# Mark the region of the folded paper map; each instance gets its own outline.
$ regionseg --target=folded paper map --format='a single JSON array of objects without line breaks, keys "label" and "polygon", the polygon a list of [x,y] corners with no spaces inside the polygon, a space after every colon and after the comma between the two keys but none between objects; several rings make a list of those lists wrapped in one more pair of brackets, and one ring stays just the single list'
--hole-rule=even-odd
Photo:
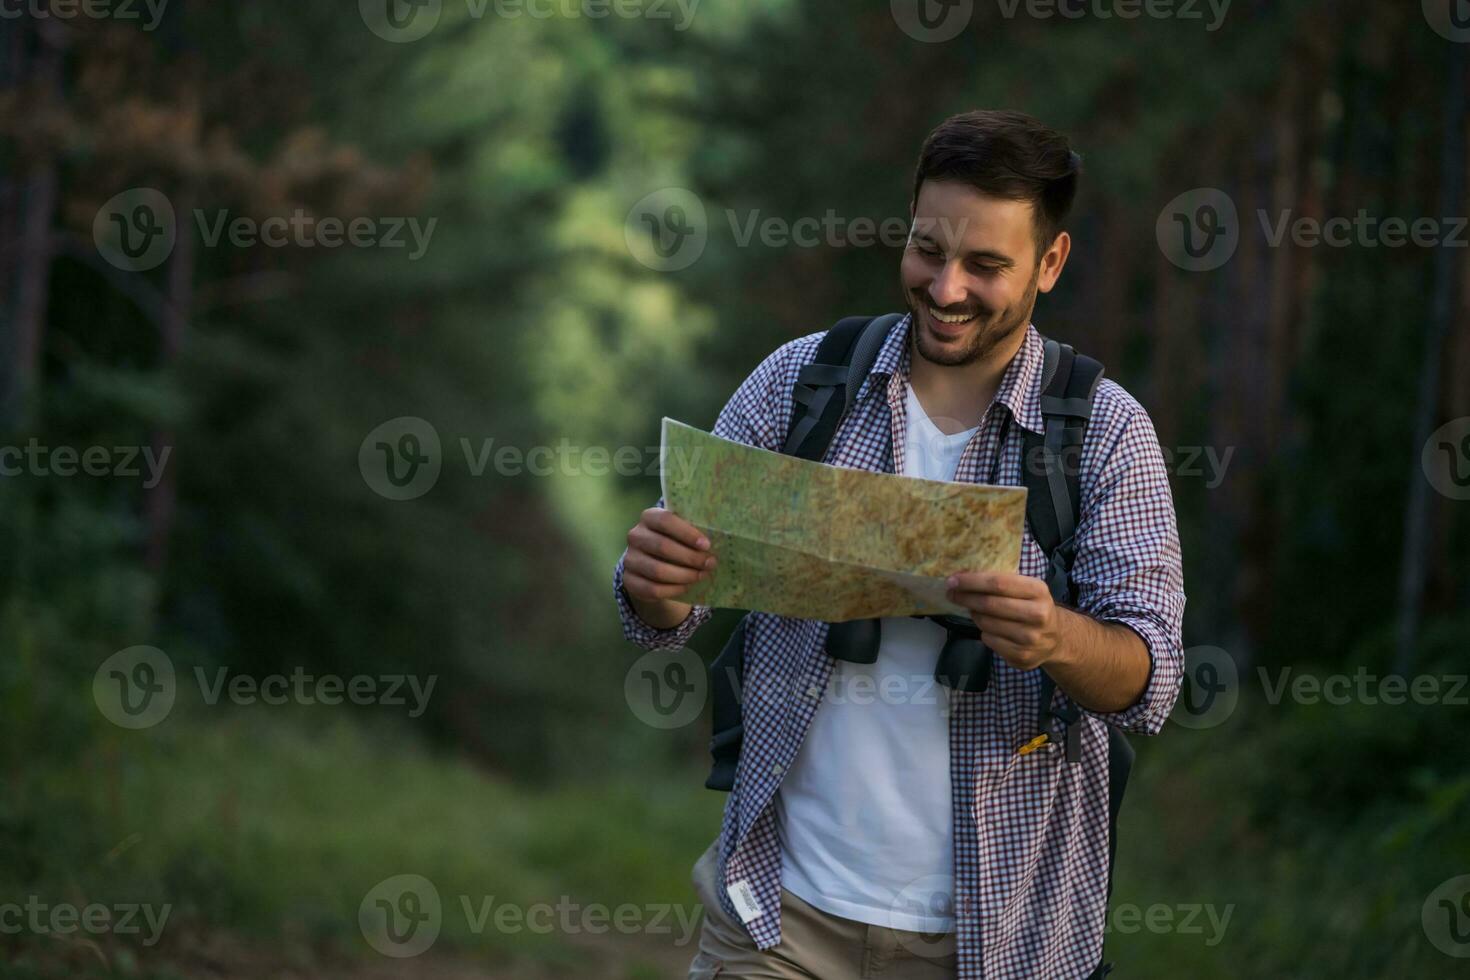
[{"label": "folded paper map", "polygon": [[946,599],[945,578],[957,571],[989,570],[1014,572],[1018,568],[1026,499],[1026,488],[926,480],[817,463],[726,440],[666,417],[662,424],[661,466],[664,506],[706,533],[718,562],[711,579],[693,585],[680,600],[707,606],[744,609],[831,622],[919,614],[968,614]]}]

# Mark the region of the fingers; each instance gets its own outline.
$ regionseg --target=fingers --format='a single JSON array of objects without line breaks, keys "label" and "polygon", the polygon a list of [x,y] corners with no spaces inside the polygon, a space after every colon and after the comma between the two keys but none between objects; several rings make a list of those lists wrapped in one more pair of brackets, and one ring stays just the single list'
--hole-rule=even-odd
[{"label": "fingers", "polygon": [[642,551],[636,551],[630,548],[624,561],[624,569],[625,579],[629,570],[652,583],[687,585],[709,577],[709,571],[661,561]]},{"label": "fingers", "polygon": [[628,569],[625,564],[623,586],[630,596],[647,601],[676,599],[688,590],[688,585],[656,583]]},{"label": "fingers", "polygon": [[1038,644],[1040,637],[1038,630],[1007,621],[991,619],[987,617],[975,617],[976,626],[981,630],[981,640],[994,649],[998,649],[998,644],[1029,648]]},{"label": "fingers", "polygon": [[710,542],[697,527],[662,508],[648,508],[640,517],[640,521],[627,533],[628,548],[624,561],[623,585],[629,595],[645,600],[674,599],[684,594],[693,583],[710,577],[717,560],[708,550]]},{"label": "fingers", "polygon": [[947,585],[951,590],[963,593],[968,592],[1022,599],[1039,598],[1041,593],[1046,592],[1046,584],[1039,579],[1014,573],[976,571],[972,572],[957,572],[949,577]]},{"label": "fingers", "polygon": [[982,634],[982,640],[1009,665],[1020,670],[1030,670],[1045,664],[1045,658],[1036,651],[1024,645],[1014,643],[1002,638]]},{"label": "fingers", "polygon": [[692,549],[708,550],[709,542],[698,528],[667,510],[655,507],[646,509],[641,516],[640,523]]},{"label": "fingers", "polygon": [[[708,552],[708,542],[699,530],[686,522],[679,521],[682,527],[672,525],[645,512],[645,518],[628,533],[629,555],[638,552],[672,565],[698,570],[713,568],[715,557]],[[667,512],[654,511],[655,515]],[[703,542],[702,548],[697,542]]]},{"label": "fingers", "polygon": [[951,599],[976,615],[977,620],[982,617],[999,622],[1010,622],[1026,626],[1038,627],[1046,624],[1047,612],[1045,605],[1034,600],[1003,597],[985,593],[961,592],[951,591]]}]

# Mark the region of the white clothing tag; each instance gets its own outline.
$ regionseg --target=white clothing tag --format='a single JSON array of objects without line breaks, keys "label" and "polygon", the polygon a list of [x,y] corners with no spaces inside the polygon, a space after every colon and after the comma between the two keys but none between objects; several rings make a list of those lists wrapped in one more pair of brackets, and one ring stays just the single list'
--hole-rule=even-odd
[{"label": "white clothing tag", "polygon": [[742,923],[747,924],[756,919],[761,917],[764,913],[756,897],[748,879],[742,879],[729,886],[727,891],[741,919]]}]

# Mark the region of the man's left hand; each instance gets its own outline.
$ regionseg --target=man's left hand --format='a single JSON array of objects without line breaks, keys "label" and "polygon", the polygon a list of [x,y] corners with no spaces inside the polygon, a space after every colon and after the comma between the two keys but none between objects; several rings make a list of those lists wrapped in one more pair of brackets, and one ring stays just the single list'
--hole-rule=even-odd
[{"label": "man's left hand", "polygon": [[1062,647],[1063,617],[1044,582],[1038,578],[1012,573],[976,571],[955,573],[947,581],[949,600],[970,611],[972,619],[981,632],[982,641],[1016,669],[1028,670],[1042,666],[1055,658]]}]

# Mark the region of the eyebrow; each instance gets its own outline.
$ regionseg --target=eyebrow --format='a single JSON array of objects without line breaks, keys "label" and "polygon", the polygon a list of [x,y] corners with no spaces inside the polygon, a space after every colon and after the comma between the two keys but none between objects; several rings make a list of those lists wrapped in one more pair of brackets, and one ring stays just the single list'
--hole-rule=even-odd
[{"label": "eyebrow", "polygon": [[[1014,266],[1014,260],[1004,254],[989,250],[972,250],[964,255],[965,260],[976,259],[987,259],[1006,267]],[[915,231],[910,238],[914,241],[922,241],[937,247],[939,243],[928,233],[920,231]]]}]

